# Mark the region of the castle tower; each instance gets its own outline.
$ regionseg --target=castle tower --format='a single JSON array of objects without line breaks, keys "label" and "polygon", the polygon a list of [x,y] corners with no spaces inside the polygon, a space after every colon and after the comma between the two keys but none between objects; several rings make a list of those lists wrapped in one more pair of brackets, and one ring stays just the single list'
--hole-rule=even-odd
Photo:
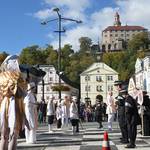
[{"label": "castle tower", "polygon": [[116,12],[115,17],[114,27],[115,26],[121,26],[120,17],[118,13],[119,12]]}]

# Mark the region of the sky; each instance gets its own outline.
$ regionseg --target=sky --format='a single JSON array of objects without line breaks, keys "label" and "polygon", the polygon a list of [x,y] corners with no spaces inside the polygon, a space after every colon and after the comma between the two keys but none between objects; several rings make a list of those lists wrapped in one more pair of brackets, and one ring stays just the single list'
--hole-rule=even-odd
[{"label": "sky", "polygon": [[4,51],[10,54],[20,54],[23,48],[34,45],[39,45],[40,47],[44,47],[48,44],[52,45],[56,50],[58,47],[58,33],[53,32],[58,29],[58,22],[56,21],[50,22],[46,25],[41,25],[41,22],[57,18],[57,13],[52,10],[57,7],[60,9],[60,14],[64,17],[78,20],[82,20],[82,24],[77,24],[74,22],[66,21],[62,22],[62,27],[66,28],[66,32],[62,34],[62,48],[64,44],[71,44],[75,51],[79,50],[79,44],[78,39],[81,37],[88,37],[92,39],[93,44],[98,43],[98,40],[101,40],[101,32],[108,26],[113,25],[115,11],[119,12],[122,25],[136,25],[143,26],[149,30],[150,30],[150,0],[1,0],[0,5],[0,52]]}]

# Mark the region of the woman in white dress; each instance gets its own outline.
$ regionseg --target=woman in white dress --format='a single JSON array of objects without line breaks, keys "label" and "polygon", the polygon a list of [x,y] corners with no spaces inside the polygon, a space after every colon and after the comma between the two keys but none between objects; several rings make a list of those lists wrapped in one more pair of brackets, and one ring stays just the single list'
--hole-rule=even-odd
[{"label": "woman in white dress", "polygon": [[53,132],[52,127],[53,122],[54,120],[55,110],[55,106],[53,101],[54,99],[54,97],[53,97],[49,99],[47,106],[47,110],[48,122],[49,133],[52,133]]},{"label": "woman in white dress", "polygon": [[115,105],[112,91],[110,92],[109,93],[109,94],[107,98],[107,104],[106,102],[107,105],[106,114],[108,114],[108,128],[110,132],[112,129],[112,123],[114,120],[115,115],[116,111],[116,109]]},{"label": "woman in white dress", "polygon": [[77,101],[77,99],[74,95],[71,100],[70,111],[70,118],[72,126],[72,131],[74,135],[77,131],[77,128],[79,120],[78,113],[78,108],[76,103]]},{"label": "woman in white dress", "polygon": [[37,109],[36,100],[34,94],[33,94],[35,90],[35,84],[36,83],[32,82],[28,84],[27,94],[25,98],[24,97],[25,111],[26,119],[27,119],[29,126],[30,129],[27,129],[29,128],[25,126],[25,133],[26,139],[26,143],[31,143],[31,144],[36,142],[36,137],[37,121]]}]

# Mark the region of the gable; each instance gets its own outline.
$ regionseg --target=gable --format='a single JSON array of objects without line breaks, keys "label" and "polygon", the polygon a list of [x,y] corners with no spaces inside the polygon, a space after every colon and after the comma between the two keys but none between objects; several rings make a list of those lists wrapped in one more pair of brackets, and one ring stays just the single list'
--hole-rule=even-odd
[{"label": "gable", "polygon": [[95,63],[93,64],[83,72],[79,75],[92,74],[118,74],[116,71],[104,63]]}]

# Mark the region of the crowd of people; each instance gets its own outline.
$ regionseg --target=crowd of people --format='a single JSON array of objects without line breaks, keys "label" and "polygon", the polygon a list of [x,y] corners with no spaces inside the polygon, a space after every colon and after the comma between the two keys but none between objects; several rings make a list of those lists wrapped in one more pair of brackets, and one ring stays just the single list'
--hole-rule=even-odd
[{"label": "crowd of people", "polygon": [[19,67],[18,60],[18,56],[9,56],[4,62],[1,67],[0,80],[0,107],[1,137],[0,150],[15,150],[17,143],[17,139],[22,131],[23,126],[25,130],[25,134],[26,142],[31,144],[36,142],[36,131],[39,123],[48,123],[48,132],[51,133],[53,132],[53,128],[54,122],[56,122],[58,130],[63,130],[67,128],[71,123],[72,129],[72,133],[76,135],[79,131],[79,125],[80,121],[85,122],[91,122],[95,121],[98,122],[98,128],[103,129],[103,121],[107,121],[108,131],[113,131],[112,121],[117,120],[119,124],[121,134],[120,143],[127,144],[126,148],[134,148],[137,146],[135,144],[137,132],[137,125],[141,125],[141,128],[143,135],[150,135],[150,99],[146,91],[142,91],[142,103],[137,102],[140,97],[129,94],[122,81],[115,81],[114,85],[118,91],[118,96],[114,98],[112,90],[109,92],[104,104],[103,97],[100,95],[97,96],[95,106],[88,103],[82,103],[79,105],[79,101],[77,96],[66,95],[60,100],[56,100],[53,95],[46,103],[43,98],[40,104],[37,103],[36,96],[36,84],[29,77],[22,74]]}]

